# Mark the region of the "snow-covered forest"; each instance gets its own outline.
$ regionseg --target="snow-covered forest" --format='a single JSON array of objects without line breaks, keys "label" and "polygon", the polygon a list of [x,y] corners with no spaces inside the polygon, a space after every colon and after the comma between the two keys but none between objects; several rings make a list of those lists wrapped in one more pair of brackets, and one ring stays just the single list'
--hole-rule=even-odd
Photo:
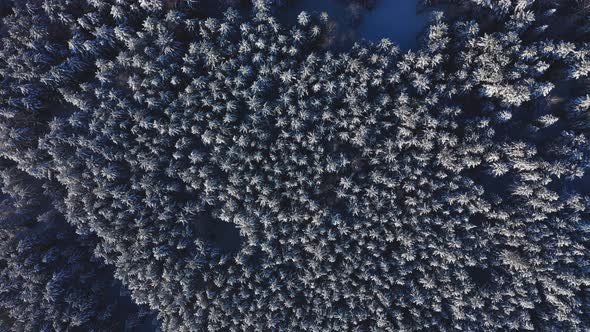
[{"label": "snow-covered forest", "polygon": [[44,0],[0,0],[0,331],[590,331],[590,2],[580,0],[388,0]]}]

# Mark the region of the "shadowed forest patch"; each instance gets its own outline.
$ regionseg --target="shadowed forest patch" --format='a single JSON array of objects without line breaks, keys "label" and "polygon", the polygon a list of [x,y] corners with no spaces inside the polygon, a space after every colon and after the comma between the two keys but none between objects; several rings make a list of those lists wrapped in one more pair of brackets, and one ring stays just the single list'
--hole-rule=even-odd
[{"label": "shadowed forest patch", "polygon": [[193,224],[197,237],[224,253],[234,253],[240,250],[242,241],[239,230],[236,225],[222,221],[213,217],[209,214],[204,213],[199,215],[194,220]]}]

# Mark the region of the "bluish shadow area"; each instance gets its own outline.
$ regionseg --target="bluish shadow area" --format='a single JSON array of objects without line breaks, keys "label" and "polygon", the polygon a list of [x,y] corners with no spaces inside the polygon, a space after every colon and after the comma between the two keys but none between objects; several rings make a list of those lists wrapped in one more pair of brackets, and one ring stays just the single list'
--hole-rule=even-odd
[{"label": "bluish shadow area", "polygon": [[242,240],[238,229],[236,225],[222,221],[213,217],[210,213],[202,213],[196,217],[193,224],[196,235],[199,238],[223,253],[234,253],[240,251]]},{"label": "bluish shadow area", "polygon": [[561,190],[568,192],[578,193],[584,195],[590,195],[590,173],[586,171],[586,173],[583,177],[572,180],[564,179],[559,179],[555,180],[551,183],[549,188],[556,191]]},{"label": "bluish shadow area", "polygon": [[484,287],[491,284],[493,282],[493,278],[492,274],[490,270],[486,268],[476,267],[469,267],[468,266],[467,271],[472,280],[478,288],[479,287]]},{"label": "bluish shadow area", "polygon": [[138,307],[131,298],[131,294],[119,280],[114,280],[110,288],[105,289],[105,295],[114,298],[118,298],[119,309],[114,312],[113,320],[118,321],[126,321],[125,331],[132,332],[157,332],[161,331],[157,319],[157,314],[146,309],[146,307]]},{"label": "bluish shadow area", "polygon": [[384,38],[388,38],[399,46],[403,50],[415,49],[419,46],[417,37],[422,30],[428,25],[432,12],[428,11],[417,13],[417,0],[382,0],[377,2],[375,9],[367,12],[357,30],[360,37],[370,41],[378,41]]},{"label": "bluish shadow area", "polygon": [[333,38],[328,48],[335,51],[343,51],[349,49],[356,41],[363,40],[377,42],[384,38],[388,38],[399,46],[402,51],[419,48],[418,36],[427,26],[433,11],[424,11],[418,12],[417,0],[377,0],[374,7],[368,8],[354,2],[350,3],[344,0],[297,0],[277,10],[276,15],[281,23],[286,27],[296,24],[299,13],[305,11],[311,14],[318,14],[325,12],[329,15],[333,28]]},{"label": "bluish shadow area", "polygon": [[1,1],[0,2],[0,18],[8,15],[12,13],[12,6],[14,5],[12,1],[10,0],[3,0]]}]

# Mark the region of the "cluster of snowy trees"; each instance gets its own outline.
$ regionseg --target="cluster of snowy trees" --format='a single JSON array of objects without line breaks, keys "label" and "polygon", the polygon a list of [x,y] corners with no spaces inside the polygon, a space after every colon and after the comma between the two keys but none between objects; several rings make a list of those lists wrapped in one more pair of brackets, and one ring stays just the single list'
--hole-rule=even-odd
[{"label": "cluster of snowy trees", "polygon": [[79,237],[54,207],[48,195],[43,192],[53,188],[45,187],[29,175],[19,170],[10,162],[2,161],[0,172],[2,194],[0,202],[0,328],[4,331],[65,331],[75,329],[81,331],[121,331],[149,327],[151,318],[145,308],[138,308],[112,276],[112,269],[101,263],[93,254],[96,239],[92,237]]},{"label": "cluster of snowy trees", "polygon": [[[471,8],[451,20],[438,13],[423,35],[422,48],[402,54],[392,42],[359,43],[347,52],[332,54],[323,47],[329,31],[328,16],[300,13],[296,26],[281,27],[264,1],[259,1],[252,16],[230,9],[218,18],[208,17],[197,1],[47,0],[16,4],[4,14],[0,48],[0,149],[7,215],[0,225],[0,307],[25,308],[1,312],[16,326],[62,330],[81,325],[88,329],[131,324],[111,317],[118,303],[96,299],[110,281],[109,271],[129,289],[135,304],[154,310],[164,331],[228,330],[233,331],[302,330],[318,331],[509,330],[583,331],[590,329],[590,185],[587,174],[590,163],[587,31],[554,25],[556,17],[571,17],[571,7],[545,1],[471,1]],[[216,238],[233,227],[240,234],[239,249],[230,249]],[[147,313],[134,307],[131,321],[140,321]],[[43,306],[42,314],[32,311],[31,305]]]}]

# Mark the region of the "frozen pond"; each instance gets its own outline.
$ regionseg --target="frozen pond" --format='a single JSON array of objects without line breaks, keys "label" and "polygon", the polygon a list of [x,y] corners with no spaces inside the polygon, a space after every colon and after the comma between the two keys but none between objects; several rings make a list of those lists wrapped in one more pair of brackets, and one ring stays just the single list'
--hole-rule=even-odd
[{"label": "frozen pond", "polygon": [[432,12],[417,13],[417,0],[376,0],[375,6],[370,9],[354,4],[350,4],[343,0],[295,0],[294,3],[278,10],[277,15],[282,23],[288,25],[294,24],[299,12],[317,13],[326,12],[335,23],[335,38],[333,48],[339,50],[349,48],[356,40],[365,39],[369,41],[378,41],[383,38],[387,38],[399,45],[402,50],[416,49],[418,45],[416,37],[427,25]]}]

